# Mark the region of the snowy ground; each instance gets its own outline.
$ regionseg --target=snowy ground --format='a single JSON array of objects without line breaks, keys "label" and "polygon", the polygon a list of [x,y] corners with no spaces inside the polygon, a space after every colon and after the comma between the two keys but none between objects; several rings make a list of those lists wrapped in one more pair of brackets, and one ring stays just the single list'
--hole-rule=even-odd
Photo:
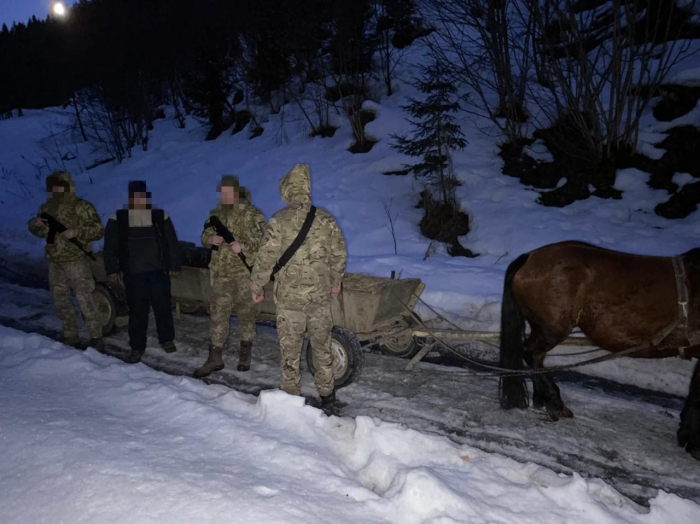
[{"label": "snowy ground", "polygon": [[[370,353],[366,355],[366,363],[360,380],[339,392],[340,399],[347,404],[340,412],[341,416],[360,417],[368,416],[402,424],[414,430],[445,436],[455,443],[508,456],[522,462],[532,462],[560,473],[578,473],[587,478],[602,478],[620,492],[642,504],[657,494],[660,489],[700,503],[700,465],[676,445],[675,436],[683,397],[617,385],[607,381],[574,374],[558,376],[564,399],[576,415],[575,419],[551,423],[543,411],[503,411],[498,407],[496,379],[474,376],[469,370],[425,363],[414,374],[403,371],[407,361]],[[57,337],[60,325],[53,312],[48,291],[0,283],[0,324]],[[144,363],[173,375],[188,375],[205,360],[208,332],[208,317],[183,315],[176,323],[179,352],[168,356],[159,349],[152,331]],[[237,373],[234,364],[212,376],[212,381],[252,395],[278,386],[280,357],[274,328],[261,325],[253,356],[253,369],[248,373]],[[665,383],[675,384],[688,381],[670,365],[662,372],[656,371],[653,386],[663,392]],[[108,339],[109,352],[122,358],[129,349],[126,333],[120,332]],[[644,373],[629,370],[625,373],[617,372],[632,384],[644,386]],[[311,379],[305,372],[303,391],[305,396],[316,396]],[[235,352],[231,351],[226,362],[236,364]],[[232,337],[236,337],[234,320]]]},{"label": "snowy ground", "polygon": [[662,492],[643,509],[602,482],[562,475],[531,463],[524,463],[366,416],[351,418],[326,417],[319,410],[302,405],[305,400],[276,391],[263,391],[258,398],[220,386],[206,385],[191,378],[169,376],[142,365],[130,366],[90,350],[84,354],[42,337],[0,327],[0,439],[0,520],[13,523],[66,522],[219,522],[223,519],[259,523],[456,523],[517,522],[528,523],[697,523],[700,505]]}]

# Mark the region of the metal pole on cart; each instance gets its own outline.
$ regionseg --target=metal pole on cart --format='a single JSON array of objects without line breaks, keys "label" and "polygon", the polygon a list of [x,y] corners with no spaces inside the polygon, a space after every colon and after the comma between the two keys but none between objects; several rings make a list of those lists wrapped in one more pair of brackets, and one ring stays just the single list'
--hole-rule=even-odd
[{"label": "metal pole on cart", "polygon": [[[412,332],[412,336],[419,338],[429,338],[433,336],[439,335],[440,339],[461,340],[477,340],[487,341],[497,345],[500,339],[500,334],[491,332],[471,331],[444,330],[422,331],[416,330]],[[406,366],[405,371],[413,371],[415,367],[438,343],[434,338],[424,345],[421,349],[410,361]],[[584,337],[569,337],[559,345],[590,347],[595,345],[590,340]]]}]

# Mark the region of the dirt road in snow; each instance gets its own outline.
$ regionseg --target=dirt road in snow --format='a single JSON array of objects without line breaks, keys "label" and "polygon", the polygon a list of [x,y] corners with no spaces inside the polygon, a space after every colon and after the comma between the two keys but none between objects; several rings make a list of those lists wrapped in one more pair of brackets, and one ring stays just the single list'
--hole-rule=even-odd
[{"label": "dirt road in snow", "polygon": [[[601,477],[638,502],[644,502],[660,489],[700,502],[700,465],[677,446],[675,437],[683,398],[616,385],[606,380],[585,379],[573,374],[559,376],[563,396],[576,418],[554,423],[540,410],[502,411],[497,403],[497,379],[475,376],[463,368],[423,363],[412,374],[404,371],[405,361],[368,352],[363,374],[357,382],[339,392],[339,398],[347,404],[341,411],[342,416],[368,415],[403,424],[414,429],[442,434],[456,441],[525,461],[531,461],[564,473],[577,472],[586,477]],[[0,324],[22,330],[57,337],[60,328],[48,292],[0,281]],[[205,360],[208,340],[208,317],[184,315],[176,321],[178,352],[169,356],[158,348],[152,321],[145,364],[171,374],[189,374]],[[253,356],[253,368],[248,374],[235,371],[235,350],[229,351],[227,368],[211,377],[211,381],[253,394],[278,386],[279,356],[274,327],[261,325]],[[108,338],[108,351],[118,359],[128,352],[128,337],[124,331]],[[310,375],[305,371],[303,392],[307,397],[316,395]],[[236,336],[235,318],[232,322],[232,338]]]}]

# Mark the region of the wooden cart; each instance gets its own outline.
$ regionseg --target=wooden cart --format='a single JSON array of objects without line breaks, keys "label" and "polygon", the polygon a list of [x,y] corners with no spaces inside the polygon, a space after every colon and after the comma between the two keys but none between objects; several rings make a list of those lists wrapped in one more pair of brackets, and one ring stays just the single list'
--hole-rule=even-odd
[{"label": "wooden cart", "polygon": [[[360,274],[347,274],[344,280],[342,293],[333,299],[332,310],[334,325],[332,336],[332,345],[336,388],[348,385],[360,375],[364,362],[363,347],[377,343],[385,354],[410,358],[418,351],[420,343],[413,337],[412,328],[417,327],[406,307],[413,308],[425,287],[419,279],[389,279]],[[177,313],[194,313],[200,310],[208,311],[211,291],[209,270],[205,267],[183,266],[180,272],[173,274],[171,290],[173,302]],[[116,327],[122,327],[128,323],[128,311],[123,289],[108,282],[101,253],[96,253],[97,260],[92,264],[94,277],[97,283],[95,297],[102,320],[104,334],[108,334]],[[260,306],[259,321],[276,321],[273,285],[271,281],[265,288],[265,299]],[[185,244],[190,253],[196,253],[200,258],[198,265],[208,264],[205,250]],[[316,368],[311,351],[307,347],[306,360],[310,370],[313,374]]]}]

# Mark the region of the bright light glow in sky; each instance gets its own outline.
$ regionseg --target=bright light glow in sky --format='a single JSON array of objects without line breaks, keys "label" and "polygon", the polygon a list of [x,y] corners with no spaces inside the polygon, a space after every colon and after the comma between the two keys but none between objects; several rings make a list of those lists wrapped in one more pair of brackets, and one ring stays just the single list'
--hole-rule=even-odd
[{"label": "bright light glow in sky", "polygon": [[64,4],[60,2],[56,2],[52,7],[53,13],[59,16],[62,16],[66,14],[66,8]]},{"label": "bright light glow in sky", "polygon": [[[26,24],[31,17],[35,16],[40,20],[45,19],[52,11],[55,0],[0,0],[0,27],[4,22],[9,28],[15,22],[21,22]],[[77,0],[63,0],[64,7],[78,2]]]}]

